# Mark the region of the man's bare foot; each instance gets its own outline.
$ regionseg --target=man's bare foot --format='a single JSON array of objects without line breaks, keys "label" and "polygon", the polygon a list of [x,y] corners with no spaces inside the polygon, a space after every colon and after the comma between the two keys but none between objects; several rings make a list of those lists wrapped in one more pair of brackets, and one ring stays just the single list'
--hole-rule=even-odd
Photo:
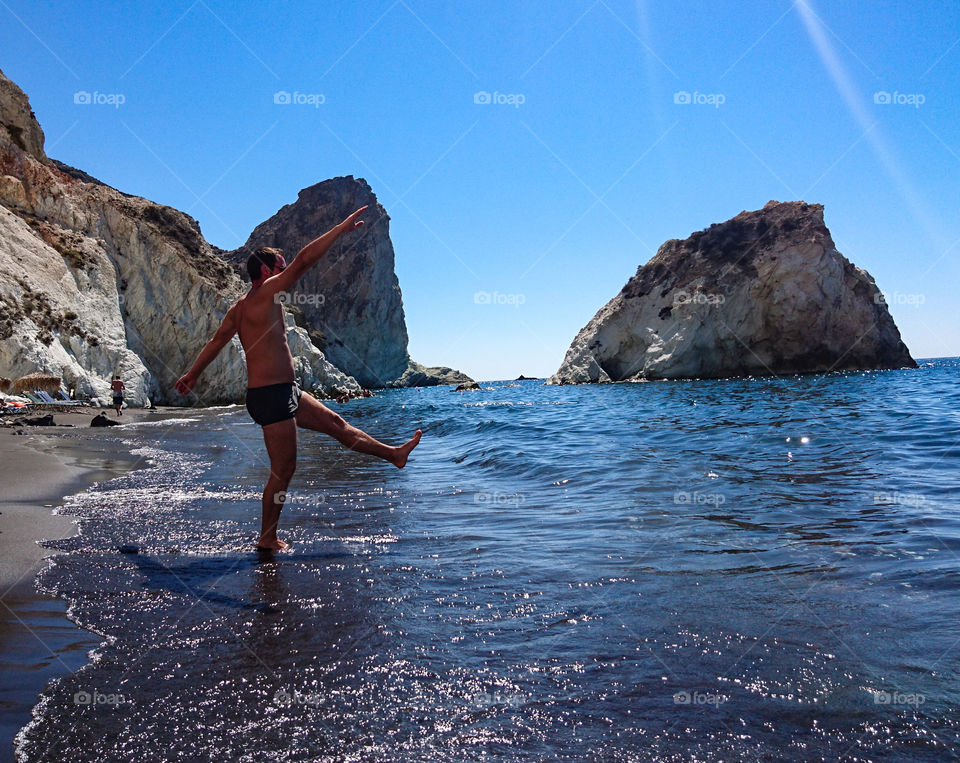
[{"label": "man's bare foot", "polygon": [[257,549],[259,551],[280,551],[290,547],[287,543],[278,539],[275,539],[271,541],[265,541],[262,539],[258,542]]},{"label": "man's bare foot", "polygon": [[398,468],[403,469],[410,453],[419,443],[422,435],[422,431],[418,429],[413,437],[405,444],[396,448],[396,456],[390,461]]}]

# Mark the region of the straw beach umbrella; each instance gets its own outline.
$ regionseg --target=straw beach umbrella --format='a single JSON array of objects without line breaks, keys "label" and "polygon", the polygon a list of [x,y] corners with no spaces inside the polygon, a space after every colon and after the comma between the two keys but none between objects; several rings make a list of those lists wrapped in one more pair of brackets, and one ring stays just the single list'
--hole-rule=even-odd
[{"label": "straw beach umbrella", "polygon": [[10,390],[13,382],[10,378],[0,376],[0,392],[4,393],[8,393]]},{"label": "straw beach umbrella", "polygon": [[61,383],[61,377],[40,373],[34,373],[16,379],[13,383],[13,390],[15,394],[36,389],[45,391],[49,393],[55,393],[59,390]]}]

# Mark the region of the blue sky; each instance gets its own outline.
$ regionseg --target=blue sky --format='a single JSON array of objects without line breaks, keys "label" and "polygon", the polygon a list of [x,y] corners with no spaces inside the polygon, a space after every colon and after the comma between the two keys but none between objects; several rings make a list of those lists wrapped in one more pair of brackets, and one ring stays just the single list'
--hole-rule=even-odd
[{"label": "blue sky", "polygon": [[[875,277],[915,358],[960,354],[957,288],[960,245],[960,6],[951,0],[871,2],[620,2],[613,0],[506,2],[229,3],[222,0],[44,3],[0,0],[0,68],[26,91],[46,134],[48,153],[119,188],[186,211],[198,219],[208,241],[227,249],[242,244],[254,226],[294,200],[300,188],[347,173],[367,179],[389,214],[413,357],[428,365],[452,365],[481,380],[551,374],[576,333],[661,244],[775,199],[821,202],[839,250]],[[75,103],[81,90],[100,103]],[[300,102],[274,103],[279,91]]]}]

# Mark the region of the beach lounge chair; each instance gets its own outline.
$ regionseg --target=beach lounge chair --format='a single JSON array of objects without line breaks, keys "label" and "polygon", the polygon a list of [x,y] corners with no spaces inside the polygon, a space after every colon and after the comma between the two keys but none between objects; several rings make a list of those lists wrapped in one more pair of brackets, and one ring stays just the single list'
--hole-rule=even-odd
[{"label": "beach lounge chair", "polygon": [[59,390],[59,396],[61,400],[69,404],[86,405],[90,402],[89,398],[77,399],[71,398],[69,394],[65,388],[62,385]]},{"label": "beach lounge chair", "polygon": [[46,408],[52,406],[62,406],[66,407],[66,403],[59,403],[48,396],[48,399],[44,399],[40,396],[47,393],[40,393],[35,389],[33,393],[23,392],[21,394],[32,402],[32,407],[42,407]]},{"label": "beach lounge chair", "polygon": [[58,400],[54,398],[48,393],[45,391],[39,390],[35,392],[40,398],[46,402],[53,404],[65,406],[72,406],[81,404],[81,401],[63,400]]}]

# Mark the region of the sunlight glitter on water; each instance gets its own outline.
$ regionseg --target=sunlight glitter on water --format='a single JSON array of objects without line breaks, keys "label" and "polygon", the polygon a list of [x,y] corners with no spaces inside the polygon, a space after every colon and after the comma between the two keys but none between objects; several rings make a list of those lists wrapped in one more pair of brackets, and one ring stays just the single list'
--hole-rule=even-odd
[{"label": "sunlight glitter on water", "polygon": [[[20,742],[23,755],[70,758],[94,745],[111,759],[132,760],[145,744],[175,756],[299,759],[468,760],[490,757],[592,757],[662,760],[837,757],[939,759],[960,740],[960,677],[956,673],[960,527],[954,476],[960,427],[955,416],[957,361],[941,361],[918,371],[571,388],[491,383],[470,403],[444,389],[392,391],[343,407],[344,416],[384,440],[399,441],[421,426],[425,439],[403,472],[306,434],[281,529],[294,549],[265,563],[253,553],[265,465],[250,463],[263,444],[240,413],[187,423],[148,456],[154,465],[79,496],[62,509],[81,517],[81,536],[68,540],[41,583],[70,601],[73,617],[111,638],[88,668],[53,685]],[[124,697],[108,714],[72,703],[75,693],[94,690]],[[139,554],[117,553],[123,543],[137,543]]]}]

